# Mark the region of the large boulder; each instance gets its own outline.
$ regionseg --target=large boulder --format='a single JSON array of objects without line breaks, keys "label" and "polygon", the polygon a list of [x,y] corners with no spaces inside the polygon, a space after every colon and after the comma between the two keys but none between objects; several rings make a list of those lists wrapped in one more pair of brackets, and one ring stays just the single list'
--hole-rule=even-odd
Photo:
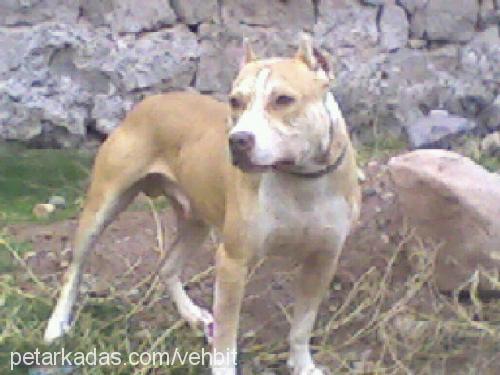
[{"label": "large boulder", "polygon": [[[435,279],[439,288],[443,290],[453,290],[467,281],[476,270],[481,269],[494,273],[500,271],[500,175],[489,172],[469,159],[452,152],[443,150],[418,150],[390,159],[389,168],[401,210],[415,228],[418,235],[439,248],[436,262]],[[490,286],[483,279],[480,288],[488,289]]]}]

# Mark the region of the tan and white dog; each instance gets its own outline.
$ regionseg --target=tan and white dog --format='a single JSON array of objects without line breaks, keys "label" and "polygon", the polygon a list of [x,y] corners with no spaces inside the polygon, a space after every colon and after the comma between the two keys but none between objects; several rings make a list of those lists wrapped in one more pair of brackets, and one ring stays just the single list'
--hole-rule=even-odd
[{"label": "tan and white dog", "polygon": [[[45,339],[49,342],[61,336],[68,330],[82,272],[82,266],[99,234],[140,191],[152,196],[163,194],[170,198],[178,217],[180,238],[162,269],[162,276],[182,317],[192,324],[202,323],[213,329],[213,351],[220,353],[236,353],[238,321],[249,261],[265,254],[278,254],[292,257],[300,262],[293,319],[291,324],[289,364],[295,374],[322,374],[313,361],[309,347],[309,341],[319,306],[336,269],[342,246],[359,213],[360,199],[355,156],[339,107],[329,91],[330,75],[325,58],[313,49],[311,40],[304,36],[295,57],[257,60],[248,45],[243,65],[233,85],[229,107],[207,96],[186,92],[151,96],[135,107],[101,147],[96,158],[91,183],[76,235],[73,259],[58,301],[45,331]],[[217,228],[223,239],[216,253],[216,277],[213,315],[194,304],[185,291],[179,277],[184,261],[199,249],[211,226]],[[235,357],[227,359],[212,368],[214,374],[235,374]]]}]

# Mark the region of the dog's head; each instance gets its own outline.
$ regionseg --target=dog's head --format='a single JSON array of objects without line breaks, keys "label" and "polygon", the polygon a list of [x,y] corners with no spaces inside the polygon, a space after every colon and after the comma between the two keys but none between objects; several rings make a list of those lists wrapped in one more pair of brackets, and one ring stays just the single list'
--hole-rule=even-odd
[{"label": "dog's head", "polygon": [[328,107],[332,99],[327,96],[331,76],[325,57],[312,47],[311,39],[304,35],[294,58],[278,58],[257,60],[249,45],[245,42],[245,55],[242,67],[233,85],[230,97],[231,115],[229,121],[229,146],[233,164],[245,172],[258,172],[270,169],[281,169],[306,168],[307,166],[324,163],[329,151],[332,135],[332,112]]}]

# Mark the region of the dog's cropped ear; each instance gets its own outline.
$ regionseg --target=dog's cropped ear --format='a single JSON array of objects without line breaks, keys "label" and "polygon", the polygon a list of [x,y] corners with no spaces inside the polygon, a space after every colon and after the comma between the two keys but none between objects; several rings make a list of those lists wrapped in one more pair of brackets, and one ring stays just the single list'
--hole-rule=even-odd
[{"label": "dog's cropped ear", "polygon": [[318,49],[313,47],[313,43],[311,37],[304,33],[301,36],[298,50],[295,56],[295,58],[305,63],[311,70],[315,71],[322,70],[326,75],[329,80],[333,80],[333,74],[327,57]]},{"label": "dog's cropped ear", "polygon": [[315,56],[313,46],[312,40],[310,36],[304,33],[302,33],[300,37],[299,46],[297,53],[296,51],[295,59],[301,61],[307,65],[311,70],[315,71],[318,67],[318,62]]},{"label": "dog's cropped ear", "polygon": [[244,38],[243,41],[243,55],[240,62],[240,68],[249,63],[253,62],[257,60],[257,58],[253,50],[250,42],[248,38]]}]

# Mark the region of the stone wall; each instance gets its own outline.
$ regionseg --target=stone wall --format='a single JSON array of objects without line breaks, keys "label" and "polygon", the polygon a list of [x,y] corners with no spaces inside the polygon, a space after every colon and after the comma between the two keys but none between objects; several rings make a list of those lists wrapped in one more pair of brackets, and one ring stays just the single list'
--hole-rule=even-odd
[{"label": "stone wall", "polygon": [[454,114],[473,119],[484,129],[491,131],[500,127],[499,84],[500,80],[499,6],[497,0],[137,0],[1,0],[0,9],[0,138],[20,140],[46,146],[76,146],[89,134],[107,133],[118,124],[125,111],[145,95],[190,86],[200,91],[224,97],[237,70],[242,36],[249,36],[261,56],[292,54],[297,43],[298,30],[314,32],[316,43],[331,55],[337,79],[333,89],[353,131],[363,138],[384,130],[399,134],[409,124],[433,109],[443,108]]}]

